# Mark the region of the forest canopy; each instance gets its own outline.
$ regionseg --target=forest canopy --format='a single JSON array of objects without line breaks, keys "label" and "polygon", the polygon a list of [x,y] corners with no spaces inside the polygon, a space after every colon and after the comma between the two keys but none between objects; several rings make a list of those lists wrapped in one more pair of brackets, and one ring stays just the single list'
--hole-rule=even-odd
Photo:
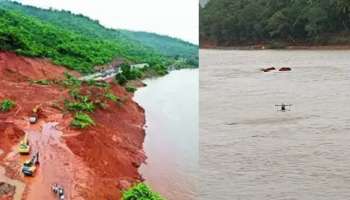
[{"label": "forest canopy", "polygon": [[248,45],[275,41],[298,44],[299,43],[324,44],[339,44],[350,43],[350,0],[212,0],[207,3],[205,7],[200,7],[200,38],[201,42],[210,41],[214,42],[218,45]]},{"label": "forest canopy", "polygon": [[132,63],[148,63],[152,66],[159,65],[167,66],[177,62],[179,60],[184,61],[183,65],[189,67],[198,67],[198,46],[173,38],[166,36],[161,36],[157,34],[110,29],[103,26],[98,22],[80,14],[74,14],[69,11],[65,11],[49,9],[49,10],[23,5],[19,3],[5,0],[0,0],[0,50],[6,50],[13,51],[26,56],[49,58],[55,63],[59,64],[84,73],[88,73],[93,72],[95,66],[102,65],[111,62],[112,60],[121,58]]}]

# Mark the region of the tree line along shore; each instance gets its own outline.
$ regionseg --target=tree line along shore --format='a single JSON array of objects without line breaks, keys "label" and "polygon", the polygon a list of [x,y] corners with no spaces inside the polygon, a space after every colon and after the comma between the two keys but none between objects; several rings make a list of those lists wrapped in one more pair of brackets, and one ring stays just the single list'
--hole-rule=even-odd
[{"label": "tree line along shore", "polygon": [[200,7],[200,43],[201,47],[254,46],[263,46],[266,48],[286,48],[289,46],[298,46],[302,47],[313,46],[350,46],[350,1],[344,0],[326,0],[322,1],[316,0],[300,0],[296,1],[290,0],[283,1],[277,0],[240,0],[236,1],[226,0],[216,0],[214,1],[209,1],[204,7]]}]

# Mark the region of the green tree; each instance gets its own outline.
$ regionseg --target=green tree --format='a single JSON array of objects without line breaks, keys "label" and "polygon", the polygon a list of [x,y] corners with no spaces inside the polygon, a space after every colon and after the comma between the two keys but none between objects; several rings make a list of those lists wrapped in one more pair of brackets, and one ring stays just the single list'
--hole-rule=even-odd
[{"label": "green tree", "polygon": [[143,183],[139,183],[125,191],[123,191],[122,198],[122,200],[166,200],[157,193],[152,191],[150,187]]},{"label": "green tree", "polygon": [[1,102],[0,107],[0,111],[3,112],[7,112],[11,110],[15,105],[15,101],[14,103],[13,101],[9,99],[5,99]]},{"label": "green tree", "polygon": [[200,41],[203,42],[211,41],[223,46],[228,45],[245,45],[263,43],[270,43],[275,41],[279,41],[291,43],[303,42],[310,43],[326,43],[336,41],[337,37],[344,35],[349,35],[350,19],[350,1],[346,0],[248,0],[214,0],[208,2],[205,7],[200,8]]}]

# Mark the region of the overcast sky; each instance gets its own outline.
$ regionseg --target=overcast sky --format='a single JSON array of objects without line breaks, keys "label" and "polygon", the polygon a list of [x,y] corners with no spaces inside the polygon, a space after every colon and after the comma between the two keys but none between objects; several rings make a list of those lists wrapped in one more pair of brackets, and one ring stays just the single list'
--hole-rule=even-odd
[{"label": "overcast sky", "polygon": [[178,38],[198,44],[198,19],[199,21],[198,10],[199,0],[15,0],[26,4],[44,8],[51,8],[69,10],[75,13],[80,13],[88,16],[91,18],[99,20],[101,24],[108,27],[126,29],[131,30],[153,32]]}]

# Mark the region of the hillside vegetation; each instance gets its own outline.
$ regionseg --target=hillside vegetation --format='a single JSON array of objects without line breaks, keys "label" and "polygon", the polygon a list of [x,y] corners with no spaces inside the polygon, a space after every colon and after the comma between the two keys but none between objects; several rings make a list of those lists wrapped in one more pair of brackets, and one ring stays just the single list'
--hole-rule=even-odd
[{"label": "hillside vegetation", "polygon": [[5,0],[0,0],[0,50],[7,50],[14,51],[20,54],[28,56],[50,58],[54,63],[63,65],[81,72],[86,73],[93,72],[94,66],[105,64],[110,62],[116,58],[122,58],[134,63],[146,62],[152,66],[159,65],[165,66],[174,63],[180,58],[185,60],[184,64],[188,67],[198,67],[198,55],[197,46],[188,43],[174,38],[147,33],[136,33],[128,31],[123,31],[105,28],[96,21],[82,15],[77,15],[68,11],[48,10],[22,5],[16,2],[12,2]]},{"label": "hillside vegetation", "polygon": [[290,44],[306,43],[319,45],[328,44],[350,44],[350,0],[234,0],[216,0],[214,1],[209,1],[204,8],[200,7],[200,36],[201,42],[206,41],[211,41],[223,46],[228,45],[245,45],[270,42],[284,42]]},{"label": "hillside vegetation", "polygon": [[154,49],[161,51],[163,55],[173,57],[177,59],[179,58],[183,58],[187,59],[189,65],[198,66],[198,46],[192,44],[188,42],[183,41],[179,39],[173,38],[167,36],[163,36],[152,33],[142,32],[134,32],[125,30],[121,30],[121,35],[144,44]]}]

